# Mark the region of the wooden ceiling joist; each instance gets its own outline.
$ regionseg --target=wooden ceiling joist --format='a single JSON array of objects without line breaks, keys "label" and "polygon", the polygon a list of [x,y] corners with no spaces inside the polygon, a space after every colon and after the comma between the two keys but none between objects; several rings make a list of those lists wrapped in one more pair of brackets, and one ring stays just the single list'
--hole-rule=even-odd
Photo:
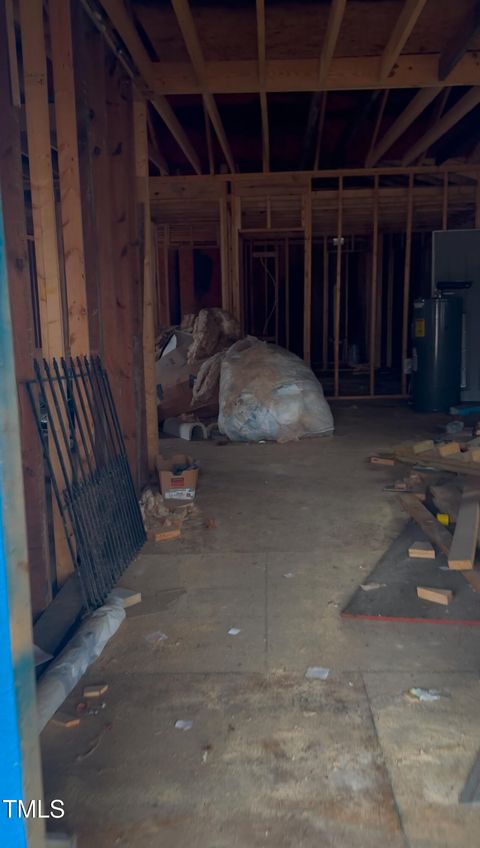
[{"label": "wooden ceiling joist", "polygon": [[154,67],[141,41],[132,19],[129,15],[122,0],[99,0],[110,20],[126,47],[138,71],[141,80],[143,93],[147,96],[177,142],[179,146],[197,174],[201,174],[201,166],[199,158],[170,104],[164,95],[155,91]]},{"label": "wooden ceiling joist", "polygon": [[441,88],[432,88],[422,89],[416,94],[369,155],[366,161],[366,167],[373,167],[392,146],[395,142],[411,125],[416,119],[434,99],[438,94]]},{"label": "wooden ceiling joist", "polygon": [[392,33],[382,55],[380,65],[380,75],[382,79],[388,77],[391,73],[394,66],[397,61],[404,46],[414,27],[416,22],[426,3],[426,0],[404,0],[403,6]]},{"label": "wooden ceiling joist", "polygon": [[232,153],[215,100],[209,87],[205,67],[205,63],[202,50],[188,0],[172,0],[172,4],[190,59],[196,77],[200,86],[203,100],[231,173],[236,170]]},{"label": "wooden ceiling joist", "polygon": [[323,45],[322,52],[319,63],[319,74],[318,87],[322,89],[328,76],[338,38],[339,33],[345,10],[346,0],[331,0],[327,29]]},{"label": "wooden ceiling joist", "polygon": [[474,86],[433,126],[412,146],[404,157],[402,163],[405,166],[411,163],[427,149],[446,133],[466,115],[480,103],[480,86]]},{"label": "wooden ceiling joist", "polygon": [[[205,79],[208,90],[216,94],[259,93],[260,87],[257,60],[232,60],[204,61]],[[318,91],[318,60],[311,58],[266,59],[266,92],[271,93]],[[333,57],[323,90],[344,90],[379,89],[378,55],[349,57]],[[402,54],[398,59],[393,72],[381,82],[381,88],[412,88],[435,87],[439,86],[438,69],[440,53]],[[201,93],[202,88],[190,62],[153,62],[153,86],[157,92],[166,95]],[[466,53],[450,74],[448,81],[449,86],[477,85],[479,77],[477,54],[471,51]]]},{"label": "wooden ceiling joist", "polygon": [[472,42],[480,32],[480,0],[475,0],[460,30],[454,34],[452,38],[447,45],[439,60],[439,80],[445,80],[449,75],[464,55],[469,48]]},{"label": "wooden ceiling joist", "polygon": [[269,129],[268,110],[267,95],[265,90],[266,78],[266,46],[265,23],[265,0],[256,0],[257,39],[258,51],[258,63],[260,94],[261,121],[262,129],[262,164],[264,172],[268,172],[270,168],[270,152]]}]

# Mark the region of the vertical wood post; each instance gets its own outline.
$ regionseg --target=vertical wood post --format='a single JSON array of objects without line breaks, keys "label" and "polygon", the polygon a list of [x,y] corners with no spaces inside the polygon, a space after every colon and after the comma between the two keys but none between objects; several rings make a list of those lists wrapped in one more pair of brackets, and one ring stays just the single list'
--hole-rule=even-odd
[{"label": "vertical wood post", "polygon": [[340,323],[341,287],[342,253],[343,206],[343,176],[339,176],[338,189],[337,233],[336,270],[336,277],[334,295],[334,396],[339,397],[339,345]]},{"label": "vertical wood post", "polygon": [[286,345],[288,351],[290,348],[290,278],[289,245],[289,239],[287,235],[285,238],[285,323]]},{"label": "vertical wood post", "polygon": [[378,255],[378,177],[377,174],[374,178],[373,211],[373,227],[372,250],[371,278],[370,297],[369,348],[369,394],[374,396],[375,390],[376,339],[377,299]]},{"label": "vertical wood post", "polygon": [[447,231],[448,227],[448,195],[449,177],[448,172],[445,172],[443,176],[443,185],[442,208],[442,229]]},{"label": "vertical wood post", "polygon": [[390,236],[387,243],[388,247],[388,260],[387,283],[387,296],[386,317],[387,321],[386,338],[386,366],[391,369],[392,365],[393,329],[392,323],[393,321],[393,294],[394,272],[394,245],[393,236]]},{"label": "vertical wood post", "polygon": [[[9,72],[3,20],[0,20],[0,114],[2,118],[2,129],[0,133],[0,187],[3,209],[6,265],[10,299],[11,322],[14,329],[13,339],[15,374],[17,382],[33,378],[33,358],[42,354],[36,345],[27,247],[20,138],[21,130],[20,109],[15,103],[8,84]],[[27,530],[29,570],[32,609],[35,619],[42,612],[51,600],[52,592],[47,535],[47,516],[44,466],[41,448],[24,385],[18,385],[18,395],[19,417]],[[0,2],[0,18],[2,13]]]},{"label": "vertical wood post", "polygon": [[54,91],[61,206],[61,221],[68,316],[68,348],[72,356],[86,355],[90,353],[82,217],[82,202],[80,186],[73,60],[70,0],[49,0],[49,15]]},{"label": "vertical wood post", "polygon": [[226,192],[219,200],[220,236],[221,283],[222,301],[222,308],[230,312],[232,308],[231,301],[231,292],[230,281],[231,277],[230,268],[230,258],[229,239],[230,219]]},{"label": "vertical wood post", "polygon": [[64,355],[65,349],[57,238],[51,152],[47,75],[42,0],[20,0],[20,9],[26,118],[33,221],[42,337],[42,349],[47,358]]},{"label": "vertical wood post", "polygon": [[328,367],[328,328],[329,324],[328,320],[329,316],[328,312],[329,308],[329,274],[328,239],[326,235],[323,238],[323,296],[322,319],[322,368],[325,372]]},{"label": "vertical wood post", "polygon": [[407,375],[405,372],[405,361],[407,356],[408,340],[409,309],[410,289],[411,251],[412,234],[413,212],[413,174],[409,174],[407,205],[407,213],[406,230],[405,253],[404,275],[403,288],[403,310],[402,333],[402,347],[401,366],[402,370],[401,385],[401,390],[402,394],[406,394],[407,384]]},{"label": "vertical wood post", "polygon": [[158,451],[158,430],[155,371],[155,329],[152,251],[152,232],[150,208],[148,150],[147,105],[144,100],[135,100],[133,104],[137,198],[139,214],[139,228],[140,242],[143,247],[143,360],[148,470],[151,475],[155,470],[155,462]]},{"label": "vertical wood post", "polygon": [[231,197],[231,273],[232,295],[232,309],[234,317],[239,321],[242,327],[242,307],[241,284],[240,249],[241,209],[241,199],[238,195],[232,194]]},{"label": "vertical wood post", "polygon": [[[52,168],[45,37],[43,22],[43,0],[20,0],[20,13],[24,82],[24,88],[32,210],[39,305],[43,355],[49,360],[63,356],[66,352],[62,293],[61,286],[55,203]],[[58,585],[62,585],[71,574],[73,569],[62,520],[55,500],[53,504],[56,573]],[[56,457],[52,454],[52,464],[59,477],[59,466]],[[53,413],[55,427],[60,426]]]},{"label": "vertical wood post", "polygon": [[303,355],[304,361],[309,365],[311,361],[311,298],[312,276],[312,202],[310,188],[303,199],[303,216],[304,238],[304,300]]}]

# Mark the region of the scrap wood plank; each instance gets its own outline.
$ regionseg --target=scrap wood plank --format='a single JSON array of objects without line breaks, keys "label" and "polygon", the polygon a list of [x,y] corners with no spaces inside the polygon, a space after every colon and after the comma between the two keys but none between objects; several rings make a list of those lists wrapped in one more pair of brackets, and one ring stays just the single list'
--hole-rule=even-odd
[{"label": "scrap wood plank", "polygon": [[428,537],[444,554],[448,555],[449,553],[452,540],[452,535],[445,527],[441,525],[415,495],[409,494],[401,494],[397,496],[400,503],[409,514],[419,525]]},{"label": "scrap wood plank", "polygon": [[407,464],[428,466],[442,469],[460,474],[465,474],[471,476],[480,476],[480,463],[471,463],[467,462],[463,459],[455,459],[440,457],[436,451],[427,451],[419,455],[414,453],[410,446],[398,446],[395,450],[395,456],[398,460]]},{"label": "scrap wood plank", "polygon": [[470,570],[474,568],[476,550],[478,537],[480,518],[480,507],[476,494],[469,493],[468,488],[463,496],[459,511],[453,539],[448,557],[449,568],[456,570]]}]

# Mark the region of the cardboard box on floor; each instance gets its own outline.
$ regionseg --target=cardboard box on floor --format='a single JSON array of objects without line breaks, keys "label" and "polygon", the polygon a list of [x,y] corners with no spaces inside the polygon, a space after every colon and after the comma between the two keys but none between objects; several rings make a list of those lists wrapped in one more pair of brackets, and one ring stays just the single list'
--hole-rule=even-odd
[{"label": "cardboard box on floor", "polygon": [[[182,454],[176,454],[171,457],[165,457],[159,454],[156,459],[156,465],[159,477],[159,483],[162,496],[167,500],[171,500],[192,501],[195,497],[196,489],[198,478],[198,467],[189,467],[194,465],[194,461],[191,456]],[[177,473],[174,473],[177,468],[185,469]]]}]

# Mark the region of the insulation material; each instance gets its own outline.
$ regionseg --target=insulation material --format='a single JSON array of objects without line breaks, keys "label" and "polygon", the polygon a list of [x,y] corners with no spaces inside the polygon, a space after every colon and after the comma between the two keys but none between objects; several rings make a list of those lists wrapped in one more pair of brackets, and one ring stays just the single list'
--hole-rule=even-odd
[{"label": "insulation material", "polygon": [[204,362],[199,369],[193,390],[192,401],[192,405],[200,405],[213,403],[218,401],[220,375],[222,362],[225,355],[223,351],[215,354]]},{"label": "insulation material", "polygon": [[193,342],[188,352],[187,360],[191,363],[208,358],[218,351],[224,350],[241,337],[241,331],[238,322],[227,312],[219,308],[207,308],[201,310],[196,318],[193,330]]},{"label": "insulation material", "polygon": [[80,626],[76,633],[55,661],[49,667],[40,680],[37,691],[37,704],[38,730],[41,731],[79,681],[89,666],[99,657],[107,643],[117,630],[125,617],[124,603],[112,597],[108,602],[91,614]]},{"label": "insulation material", "polygon": [[309,436],[331,434],[334,429],[333,416],[320,384],[309,367],[295,355],[280,347],[262,342],[250,336],[233,345],[225,355],[221,367],[219,406],[219,431],[233,441],[255,441],[266,440],[286,442]]}]

